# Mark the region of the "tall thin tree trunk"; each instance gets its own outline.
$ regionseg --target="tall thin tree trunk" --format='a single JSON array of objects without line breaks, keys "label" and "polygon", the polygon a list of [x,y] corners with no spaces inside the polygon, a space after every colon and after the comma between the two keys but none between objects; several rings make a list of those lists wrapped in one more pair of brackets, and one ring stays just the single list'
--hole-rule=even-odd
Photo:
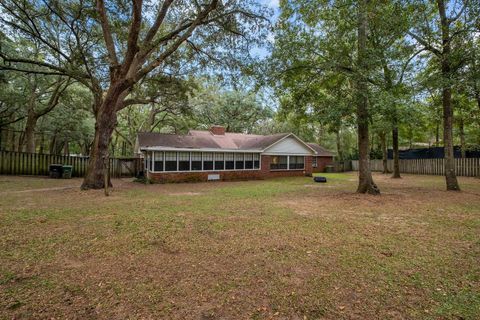
[{"label": "tall thin tree trunk", "polygon": [[447,190],[460,190],[455,171],[455,165],[453,139],[453,109],[451,101],[451,64],[450,57],[451,47],[449,31],[449,19],[447,18],[444,0],[437,0],[441,23],[442,37],[442,44],[441,67],[443,81],[442,82],[442,100],[443,110],[444,132],[445,173],[446,183]]},{"label": "tall thin tree trunk", "polygon": [[409,145],[409,149],[412,149],[413,147],[413,129],[411,125],[409,125],[408,133]]},{"label": "tall thin tree trunk", "polygon": [[479,109],[480,112],[480,91],[476,90],[475,92],[476,102],[477,100],[477,105]]},{"label": "tall thin tree trunk", "polygon": [[67,156],[70,154],[69,149],[69,144],[68,140],[65,140],[63,148],[63,153],[66,157]]},{"label": "tall thin tree trunk", "polygon": [[22,151],[22,147],[24,144],[24,139],[25,135],[24,132],[20,132],[15,149],[16,152],[20,152]]},{"label": "tall thin tree trunk", "polygon": [[51,142],[50,140],[49,154],[55,154],[57,138],[57,133],[55,132],[52,137]]},{"label": "tall thin tree trunk", "polygon": [[41,135],[39,145],[39,153],[42,154],[44,153],[45,135],[42,132]]},{"label": "tall thin tree trunk", "polygon": [[7,127],[6,130],[7,135],[6,133],[5,147],[7,151],[14,151],[14,132],[11,128]]},{"label": "tall thin tree trunk", "polygon": [[379,194],[380,192],[373,180],[370,169],[369,141],[368,86],[366,79],[368,71],[367,42],[368,17],[367,10],[368,0],[360,0],[358,4],[359,9],[358,16],[358,61],[359,73],[356,80],[357,92],[357,116],[358,138],[359,160],[359,184],[357,190],[358,193],[362,193]]},{"label": "tall thin tree trunk", "polygon": [[343,155],[342,151],[341,142],[340,130],[337,130],[336,133],[336,140],[337,156],[339,161],[343,161]]},{"label": "tall thin tree trunk", "polygon": [[0,125],[0,151],[3,151],[4,149],[3,144],[4,146],[5,134],[3,129]]},{"label": "tall thin tree trunk", "polygon": [[380,135],[380,141],[381,145],[382,153],[383,174],[387,174],[389,173],[388,166],[388,154],[386,136],[386,132],[381,132]]},{"label": "tall thin tree trunk", "polygon": [[466,149],[465,136],[464,125],[464,121],[462,117],[459,121],[459,130],[460,138],[461,152],[461,156],[462,158],[466,158]]},{"label": "tall thin tree trunk", "polygon": [[400,172],[399,159],[399,143],[398,126],[395,118],[392,131],[392,137],[393,157],[393,173],[392,178],[401,178]]}]

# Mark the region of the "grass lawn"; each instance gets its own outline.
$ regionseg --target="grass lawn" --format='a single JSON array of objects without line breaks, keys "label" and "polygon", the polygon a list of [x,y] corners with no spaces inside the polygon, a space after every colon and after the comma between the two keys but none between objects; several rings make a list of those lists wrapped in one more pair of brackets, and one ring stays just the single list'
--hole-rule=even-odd
[{"label": "grass lawn", "polygon": [[151,185],[143,185],[126,180],[115,180],[111,197],[104,197],[102,191],[79,191],[80,180],[54,180],[43,178],[0,176],[0,319],[67,319],[405,319],[480,319],[480,179],[460,178],[463,192],[445,192],[443,177],[409,175],[398,181],[378,174],[374,177],[382,191],[381,196],[358,195],[354,193],[357,181],[354,173],[343,174],[327,174],[328,184],[316,184],[304,177],[260,181]]}]

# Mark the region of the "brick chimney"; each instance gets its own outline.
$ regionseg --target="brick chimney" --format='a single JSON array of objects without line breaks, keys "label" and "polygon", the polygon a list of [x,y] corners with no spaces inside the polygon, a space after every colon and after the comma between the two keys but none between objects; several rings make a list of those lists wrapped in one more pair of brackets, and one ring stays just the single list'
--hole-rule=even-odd
[{"label": "brick chimney", "polygon": [[217,125],[214,125],[210,127],[210,132],[215,135],[225,135],[225,127]]}]

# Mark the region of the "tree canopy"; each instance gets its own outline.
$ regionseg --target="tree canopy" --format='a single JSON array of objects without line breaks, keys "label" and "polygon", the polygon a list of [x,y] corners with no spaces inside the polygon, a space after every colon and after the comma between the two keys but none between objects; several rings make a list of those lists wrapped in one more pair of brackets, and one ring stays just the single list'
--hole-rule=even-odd
[{"label": "tree canopy", "polygon": [[138,131],[184,133],[189,129],[205,129],[214,124],[225,126],[228,131],[266,134],[289,131],[307,140],[317,142],[336,152],[338,160],[360,159],[363,167],[358,191],[376,193],[376,187],[367,168],[369,158],[383,158],[386,164],[388,149],[393,149],[394,167],[393,177],[400,177],[398,155],[401,148],[440,146],[446,149],[447,189],[459,189],[453,169],[453,146],[460,145],[463,155],[480,145],[480,6],[477,1],[412,0],[406,1],[285,0],[272,10],[264,1],[212,0],[204,1],[48,0],[44,1],[0,0],[0,130],[0,148],[17,151],[84,154],[91,158],[83,188],[103,187],[103,158],[110,156],[128,156],[132,154]]}]

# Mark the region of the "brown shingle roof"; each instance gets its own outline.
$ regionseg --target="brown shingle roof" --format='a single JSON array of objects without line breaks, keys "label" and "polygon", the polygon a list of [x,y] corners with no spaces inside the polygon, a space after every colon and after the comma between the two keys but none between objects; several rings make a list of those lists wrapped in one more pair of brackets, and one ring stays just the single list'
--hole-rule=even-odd
[{"label": "brown shingle roof", "polygon": [[306,143],[317,152],[317,156],[323,156],[327,157],[334,156],[334,153],[331,152],[327,150],[321,146],[315,143]]},{"label": "brown shingle roof", "polygon": [[166,134],[146,132],[138,134],[138,145],[140,149],[151,147],[185,148],[188,149],[218,149],[241,150],[262,150],[290,134],[286,133],[269,135],[255,135],[236,133],[225,133],[225,135],[215,135],[208,131],[192,130],[186,135],[180,135]]}]

